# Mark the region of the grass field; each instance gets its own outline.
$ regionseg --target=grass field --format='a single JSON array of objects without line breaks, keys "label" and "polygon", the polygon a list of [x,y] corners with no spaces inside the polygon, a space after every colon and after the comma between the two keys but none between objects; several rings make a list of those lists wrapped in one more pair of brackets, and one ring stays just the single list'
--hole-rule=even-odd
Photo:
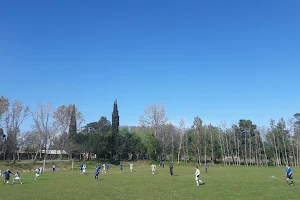
[{"label": "grass field", "polygon": [[88,167],[86,175],[80,175],[78,169],[73,171],[65,170],[59,170],[54,174],[46,171],[36,182],[34,179],[34,172],[22,172],[23,185],[18,184],[12,185],[5,185],[1,182],[0,189],[0,194],[5,200],[34,199],[64,200],[69,199],[135,199],[180,199],[184,200],[189,199],[223,199],[257,199],[300,199],[300,183],[297,182],[300,180],[300,169],[295,168],[293,171],[295,182],[295,186],[287,186],[284,178],[285,168],[265,167],[210,167],[208,173],[205,173],[203,168],[200,168],[201,172],[201,178],[206,184],[197,187],[194,178],[195,167],[174,166],[174,176],[170,178],[168,168],[163,169],[157,166],[157,174],[152,175],[150,166],[146,165],[134,167],[135,172],[129,173],[129,167],[125,165],[124,172],[122,175],[117,167],[112,167],[107,174],[100,174],[98,182],[94,180],[92,165]]}]

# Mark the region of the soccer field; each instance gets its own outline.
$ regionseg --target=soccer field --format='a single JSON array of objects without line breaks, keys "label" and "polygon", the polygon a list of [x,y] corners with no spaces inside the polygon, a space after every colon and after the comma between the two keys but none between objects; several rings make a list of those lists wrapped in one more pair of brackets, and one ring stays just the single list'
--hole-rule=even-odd
[{"label": "soccer field", "polygon": [[34,172],[22,173],[23,184],[7,185],[1,184],[0,189],[1,199],[9,200],[34,199],[57,199],[61,200],[72,199],[124,199],[128,200],[133,199],[184,199],[213,199],[285,199],[300,199],[300,183],[297,182],[300,180],[300,170],[293,168],[295,182],[295,186],[287,186],[285,180],[285,168],[265,167],[210,167],[208,173],[205,173],[203,168],[200,168],[201,174],[201,178],[206,184],[197,187],[194,178],[195,169],[192,167],[174,167],[174,176],[170,178],[168,168],[163,169],[157,166],[157,174],[151,175],[151,167],[147,165],[134,168],[135,172],[129,173],[129,167],[125,165],[124,172],[121,174],[118,167],[112,167],[107,174],[100,174],[99,181],[95,181],[93,174],[94,168],[88,167],[86,175],[80,175],[79,170],[69,171],[58,171],[54,175],[50,172],[45,172],[36,182],[34,179]]}]

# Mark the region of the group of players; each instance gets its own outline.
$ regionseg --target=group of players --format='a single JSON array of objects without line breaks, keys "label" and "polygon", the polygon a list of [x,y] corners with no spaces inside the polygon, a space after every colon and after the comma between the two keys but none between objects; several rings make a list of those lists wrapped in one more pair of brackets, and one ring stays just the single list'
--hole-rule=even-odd
[{"label": "group of players", "polygon": [[[292,174],[292,170],[287,164],[286,166],[286,177],[287,185],[289,185],[289,181],[291,181],[291,184],[294,185],[294,183]],[[203,182],[200,178],[200,174],[201,174],[198,166],[196,166],[195,176],[196,186],[199,186],[204,183]],[[100,162],[95,168],[95,173],[94,171],[95,176],[95,180],[100,180],[98,179],[100,172],[101,166]],[[106,173],[109,167],[109,165],[103,164],[102,173]],[[156,165],[153,163],[151,166],[152,174],[154,175],[156,171]],[[171,163],[169,167],[170,175],[171,176],[173,176],[173,166]],[[81,164],[80,165],[80,174],[82,174],[82,171],[86,169],[85,165]],[[124,172],[123,171],[123,163],[121,162],[119,166],[120,168],[120,173]],[[205,171],[207,174],[208,170],[208,166],[207,162],[204,166]],[[130,172],[133,172],[133,168],[134,164],[132,163],[130,163]],[[160,166],[164,169],[165,165],[163,162]]]},{"label": "group of players", "polygon": [[[3,173],[3,175],[1,169],[0,172],[0,176],[4,176],[4,184],[9,184],[11,174],[14,174],[14,176],[12,184],[14,184],[17,179],[21,185],[22,183],[21,173],[17,172],[15,174],[9,169],[8,169]],[[291,185],[295,185],[294,184],[292,173],[292,169],[287,165],[286,166],[286,179],[287,185],[289,185],[289,181],[291,181]],[[200,178],[200,171],[198,166],[196,166],[195,176],[196,186],[203,184],[203,182]],[[100,163],[95,167],[94,176],[95,180],[99,180],[99,176],[101,168],[101,164]],[[43,167],[37,167],[35,171],[35,180],[39,180],[37,178],[43,174]],[[86,172],[86,165],[82,164],[80,164],[80,174],[85,174]],[[107,173],[109,166],[108,164],[103,164],[102,167],[102,173]],[[156,171],[156,165],[152,163],[151,168],[153,176],[154,175]],[[170,176],[173,176],[173,166],[174,165],[170,164],[169,168],[170,174]],[[123,171],[124,164],[121,162],[119,166],[120,168],[120,173],[124,172]],[[130,162],[130,172],[133,172],[133,168],[134,164]],[[54,165],[53,165],[52,170],[53,174],[56,170],[56,166]],[[208,168],[207,164],[204,165],[205,172],[207,172]],[[165,165],[163,162],[160,166],[164,169]]]},{"label": "group of players", "polygon": [[17,179],[21,185],[22,183],[21,178],[21,174],[18,172],[15,173],[15,175],[13,172],[12,173],[10,169],[7,169],[2,175],[1,169],[0,171],[0,175],[3,176],[4,176],[4,184],[9,184],[10,178],[10,174],[13,174],[14,174],[13,182],[12,183],[13,185],[16,181]]}]

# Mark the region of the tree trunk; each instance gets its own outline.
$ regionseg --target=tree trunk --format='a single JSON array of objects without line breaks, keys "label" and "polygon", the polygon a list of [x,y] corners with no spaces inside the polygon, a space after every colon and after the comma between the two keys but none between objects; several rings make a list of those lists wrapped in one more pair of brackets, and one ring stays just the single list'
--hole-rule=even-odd
[{"label": "tree trunk", "polygon": [[284,135],[282,134],[284,146],[285,153],[285,157],[286,163],[285,164],[289,165],[288,157],[287,152],[286,146],[285,139]]},{"label": "tree trunk", "polygon": [[205,143],[204,152],[205,156],[204,154],[205,163],[204,161],[205,165],[207,162],[207,157],[206,144],[207,143],[206,138],[206,134],[207,130],[206,129],[208,128],[205,128],[205,137],[204,139]]},{"label": "tree trunk", "polygon": [[247,155],[247,137],[246,139],[247,133],[245,133],[245,146],[244,159],[244,164],[245,166],[245,163],[248,168]]},{"label": "tree trunk", "polygon": [[273,138],[275,150],[276,160],[276,165],[279,166],[279,162],[278,151],[276,144],[275,134],[274,133],[272,129],[273,134]]},{"label": "tree trunk", "polygon": [[211,131],[211,161],[213,166],[214,164],[214,155],[213,157],[214,153],[214,149],[213,142],[214,144],[213,139],[213,134]]},{"label": "tree trunk", "polygon": [[240,144],[238,136],[237,139],[237,156],[238,162],[238,166],[240,166],[241,162],[240,157],[241,159],[240,150]]},{"label": "tree trunk", "polygon": [[265,158],[266,166],[268,166],[268,161],[265,149],[264,143],[262,141],[263,145],[264,154]]},{"label": "tree trunk", "polygon": [[187,166],[188,156],[188,136],[186,131],[186,164]]},{"label": "tree trunk", "polygon": [[221,132],[219,129],[219,136],[220,146],[222,154],[222,159],[224,167],[225,165],[225,161],[223,149],[222,145]]},{"label": "tree trunk", "polygon": [[[249,146],[249,152],[250,152],[249,156],[250,166],[252,166],[252,140],[251,135],[250,133]],[[250,131],[249,130],[249,132],[250,132]]]},{"label": "tree trunk", "polygon": [[37,150],[36,155],[35,153],[34,160],[32,161],[36,162],[37,156],[39,152],[39,150]]}]

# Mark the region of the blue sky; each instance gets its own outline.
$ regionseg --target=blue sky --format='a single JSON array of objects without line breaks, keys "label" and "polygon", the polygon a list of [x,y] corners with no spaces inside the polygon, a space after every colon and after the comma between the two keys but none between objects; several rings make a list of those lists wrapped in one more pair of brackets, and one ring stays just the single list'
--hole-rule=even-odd
[{"label": "blue sky", "polygon": [[[0,8],[0,73],[1,77],[0,94],[12,100],[20,100],[34,109],[38,103],[51,103],[55,107],[64,104],[74,103],[85,116],[87,122],[96,121],[103,115],[110,119],[114,100],[118,99],[121,125],[136,125],[146,106],[151,104],[164,103],[167,116],[177,124],[182,116],[189,127],[192,123],[194,116],[199,116],[206,122],[216,124],[224,120],[229,124],[237,121],[242,118],[250,119],[258,125],[267,125],[269,119],[290,118],[295,113],[300,111],[299,105],[300,95],[299,89],[300,59],[300,1],[296,0],[278,1],[280,0],[250,1],[231,0],[225,1],[142,1],[138,0],[120,1],[2,1]],[[27,127],[31,123],[27,120]]]}]

